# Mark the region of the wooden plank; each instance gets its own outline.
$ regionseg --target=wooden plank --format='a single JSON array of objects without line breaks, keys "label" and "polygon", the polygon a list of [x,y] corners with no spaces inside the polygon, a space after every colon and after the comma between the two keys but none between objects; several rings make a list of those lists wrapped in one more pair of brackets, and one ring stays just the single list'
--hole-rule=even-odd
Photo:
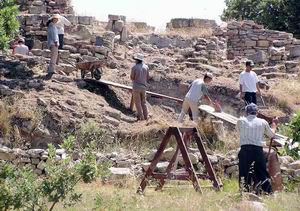
[{"label": "wooden plank", "polygon": [[[154,92],[148,91],[146,91],[147,94],[153,97],[159,98],[163,98],[175,101],[181,103],[183,102],[183,100],[178,98],[172,97],[166,95],[160,94]],[[113,86],[119,88],[128,90],[132,90],[132,87],[130,86],[125,85],[109,81],[103,80],[99,80],[98,82],[106,85]]]},{"label": "wooden plank", "polygon": [[[199,106],[199,108],[200,110],[205,112],[215,117],[225,121],[234,125],[236,125],[238,120],[238,118],[232,115],[222,112],[215,112],[213,107],[206,105],[203,105]],[[274,141],[277,144],[281,146],[284,146],[288,139],[289,138],[280,134],[276,133],[276,135]]]}]

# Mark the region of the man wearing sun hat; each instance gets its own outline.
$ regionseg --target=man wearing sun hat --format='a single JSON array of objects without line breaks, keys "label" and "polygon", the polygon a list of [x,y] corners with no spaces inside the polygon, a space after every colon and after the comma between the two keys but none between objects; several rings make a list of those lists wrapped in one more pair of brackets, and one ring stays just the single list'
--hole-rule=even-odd
[{"label": "man wearing sun hat", "polygon": [[264,138],[265,133],[270,139],[275,137],[276,124],[276,120],[274,118],[272,125],[272,130],[267,121],[263,119],[257,117],[257,107],[253,102],[245,107],[246,113],[246,117],[241,117],[237,122],[236,128],[238,133],[240,137],[240,143],[241,149],[238,155],[239,161],[239,175],[240,187],[246,191],[250,191],[251,179],[250,167],[254,164],[254,174],[259,184],[263,191],[267,193],[271,193],[272,189],[266,165],[266,158],[263,152],[263,146],[265,145]]},{"label": "man wearing sun hat", "polygon": [[138,120],[147,120],[148,116],[148,110],[146,104],[146,90],[148,85],[149,75],[149,69],[147,65],[143,63],[144,59],[144,58],[143,54],[138,53],[133,56],[133,58],[136,62],[131,71],[131,73],[130,77],[133,83],[133,89],[132,94],[138,115]]},{"label": "man wearing sun hat", "polygon": [[213,79],[213,77],[212,73],[207,72],[204,76],[203,80],[201,79],[197,79],[193,81],[188,92],[185,97],[182,107],[182,110],[178,118],[178,123],[182,123],[184,119],[186,113],[188,113],[189,109],[191,109],[193,121],[197,122],[199,114],[199,110],[198,106],[199,102],[203,97],[207,100],[208,100],[210,104],[214,105],[213,101],[211,99],[208,94],[208,90],[206,85],[210,84]]},{"label": "man wearing sun hat", "polygon": [[246,62],[246,67],[245,71],[242,72],[239,77],[240,89],[240,98],[245,101],[246,104],[248,104],[252,103],[257,104],[257,98],[256,93],[258,92],[260,95],[260,89],[258,83],[259,81],[257,75],[253,70],[252,72],[252,68],[254,65],[253,61],[249,60],[247,61]]}]

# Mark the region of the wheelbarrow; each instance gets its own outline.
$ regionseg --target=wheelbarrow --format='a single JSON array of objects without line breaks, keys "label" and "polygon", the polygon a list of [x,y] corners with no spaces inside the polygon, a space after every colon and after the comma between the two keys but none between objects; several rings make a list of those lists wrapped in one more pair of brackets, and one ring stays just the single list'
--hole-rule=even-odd
[{"label": "wheelbarrow", "polygon": [[81,78],[84,79],[86,74],[89,72],[91,72],[91,77],[97,79],[95,80],[100,80],[103,73],[102,68],[102,67],[106,65],[106,59],[101,59],[103,60],[92,61],[88,61],[78,62],[75,67],[81,71]]}]

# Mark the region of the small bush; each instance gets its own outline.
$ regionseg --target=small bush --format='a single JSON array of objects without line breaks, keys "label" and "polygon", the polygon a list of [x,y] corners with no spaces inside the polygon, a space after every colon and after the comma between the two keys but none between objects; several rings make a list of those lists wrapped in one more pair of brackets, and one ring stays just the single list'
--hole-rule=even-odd
[{"label": "small bush", "polygon": [[8,46],[8,41],[13,38],[16,34],[19,27],[19,23],[17,19],[18,11],[18,7],[15,1],[16,0],[1,0],[0,3],[0,50],[5,50]]},{"label": "small bush", "polygon": [[[48,151],[49,157],[45,165],[45,172],[47,173],[45,177],[37,177],[30,167],[18,168],[10,164],[2,162],[0,164],[0,210],[22,209],[23,210],[52,210],[60,202],[66,207],[72,206],[81,200],[81,193],[76,192],[75,187],[79,181],[88,182],[95,180],[97,176],[102,175],[100,171],[103,171],[105,176],[108,170],[104,166],[98,167],[96,160],[96,156],[92,153],[94,148],[90,145],[83,149],[83,159],[74,165],[69,158],[61,160],[56,159],[56,150],[53,145],[49,145]],[[72,137],[68,137],[61,146],[67,146],[70,150],[74,144],[75,139]]]},{"label": "small bush", "polygon": [[281,127],[281,131],[282,130],[289,136],[290,140],[285,144],[284,149],[284,153],[291,156],[295,159],[300,159],[300,110],[291,120],[289,124],[286,126]]},{"label": "small bush", "polygon": [[88,146],[89,143],[94,142],[96,143],[96,147],[99,148],[103,148],[105,144],[104,136],[104,132],[101,128],[100,125],[95,122],[89,121],[85,123],[81,123],[80,128],[76,135],[78,144],[79,146],[77,147],[84,147]]}]

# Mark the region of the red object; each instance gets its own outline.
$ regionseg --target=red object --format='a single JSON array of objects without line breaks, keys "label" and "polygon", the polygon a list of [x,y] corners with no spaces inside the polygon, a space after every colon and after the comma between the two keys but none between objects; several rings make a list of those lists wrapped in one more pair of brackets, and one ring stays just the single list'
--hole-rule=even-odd
[{"label": "red object", "polygon": [[[170,127],[167,132],[160,145],[154,157],[143,178],[137,191],[137,193],[144,193],[146,187],[149,179],[152,178],[159,180],[159,184],[156,190],[160,190],[164,185],[166,180],[187,180],[191,181],[196,191],[202,192],[198,179],[199,178],[206,179],[210,179],[213,183],[213,187],[220,191],[221,185],[217,179],[216,175],[205,150],[201,137],[199,136],[196,128],[184,128]],[[159,173],[153,172],[162,155],[166,147],[170,140],[171,136],[175,136],[177,143],[177,147],[175,152],[173,156],[170,161],[165,173]],[[197,174],[195,171],[188,154],[187,147],[187,142],[190,140],[195,140],[201,155],[207,174]],[[181,172],[176,171],[177,167],[177,159],[180,151],[185,164],[185,171]]]}]

